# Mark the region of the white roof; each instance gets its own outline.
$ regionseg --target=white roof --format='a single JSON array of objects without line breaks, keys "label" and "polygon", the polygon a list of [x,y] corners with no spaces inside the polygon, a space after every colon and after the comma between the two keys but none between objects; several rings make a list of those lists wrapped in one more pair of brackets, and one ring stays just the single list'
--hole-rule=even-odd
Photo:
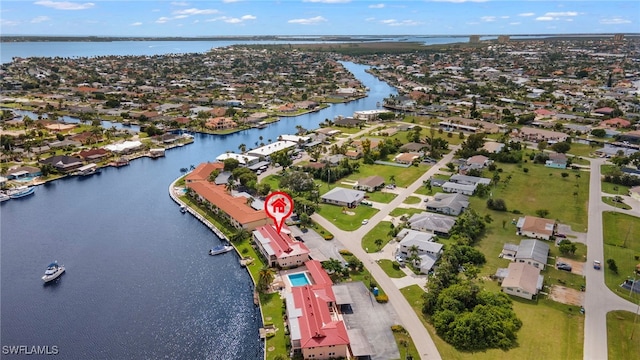
[{"label": "white roof", "polygon": [[142,146],[142,142],[135,140],[137,141],[124,141],[123,143],[106,145],[103,148],[110,151],[118,153],[118,152],[122,152],[127,150],[134,149],[138,148]]},{"label": "white roof", "polygon": [[295,142],[297,143],[301,141],[304,142],[308,142],[310,139],[310,137],[306,136],[302,136],[285,134],[284,135],[280,135],[279,139],[283,141],[290,141]]},{"label": "white roof", "polygon": [[245,154],[228,153],[224,153],[215,158],[217,159],[215,160],[222,162],[227,159],[231,158],[237,160],[240,164],[245,165],[252,162],[253,161],[257,161],[259,158],[256,156]]},{"label": "white roof", "polygon": [[258,157],[263,156],[268,156],[278,151],[291,148],[296,146],[298,142],[288,141],[278,141],[271,144],[255,149],[249,151],[247,153]]}]

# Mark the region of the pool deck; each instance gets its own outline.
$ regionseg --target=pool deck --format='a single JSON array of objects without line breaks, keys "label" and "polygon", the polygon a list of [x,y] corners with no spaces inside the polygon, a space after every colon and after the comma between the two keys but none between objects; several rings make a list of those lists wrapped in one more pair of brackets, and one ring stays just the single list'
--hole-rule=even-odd
[{"label": "pool deck", "polygon": [[301,266],[293,269],[281,270],[276,274],[273,284],[274,290],[280,291],[281,295],[291,292],[291,284],[287,276],[291,274],[299,273],[304,272],[307,277],[313,285],[313,280],[311,276],[307,270],[306,266]]}]

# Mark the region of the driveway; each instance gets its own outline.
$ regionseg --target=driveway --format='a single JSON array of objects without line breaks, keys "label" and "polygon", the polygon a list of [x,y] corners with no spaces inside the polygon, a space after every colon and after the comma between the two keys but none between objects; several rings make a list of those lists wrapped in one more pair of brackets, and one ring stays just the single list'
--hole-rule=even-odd
[{"label": "driveway", "polygon": [[293,236],[299,236],[304,241],[305,245],[309,248],[311,257],[316,260],[321,261],[325,261],[331,258],[337,259],[344,263],[345,261],[339,252],[339,250],[344,248],[339,242],[332,240],[327,241],[320,235],[312,229],[308,229],[304,232],[296,226],[291,226],[290,229]]}]

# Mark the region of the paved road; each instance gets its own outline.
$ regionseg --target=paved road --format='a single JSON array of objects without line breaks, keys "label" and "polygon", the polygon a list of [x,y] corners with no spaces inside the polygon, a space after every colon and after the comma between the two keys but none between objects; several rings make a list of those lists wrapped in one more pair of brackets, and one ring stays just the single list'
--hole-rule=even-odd
[{"label": "paved road", "polygon": [[[635,313],[639,306],[619,297],[606,286],[604,280],[604,268],[605,264],[603,250],[603,235],[602,212],[616,210],[601,201],[601,179],[600,166],[604,163],[604,159],[592,159],[590,176],[589,211],[587,241],[588,251],[587,262],[585,266],[586,286],[584,306],[586,311],[585,318],[584,351],[583,358],[587,360],[604,360],[608,358],[606,316],[608,312],[616,310],[625,310]],[[594,260],[600,260],[603,264],[603,270],[595,270],[591,265]]]},{"label": "paved road", "polygon": [[459,147],[454,147],[452,151],[426,172],[412,184],[406,188],[400,190],[397,197],[384,207],[370,219],[369,223],[352,232],[343,231],[339,229],[329,221],[317,214],[312,215],[312,219],[328,230],[351,252],[362,261],[364,265],[389,297],[389,302],[397,312],[403,325],[411,336],[422,359],[442,359],[430,335],[409,304],[392,280],[375,261],[373,257],[362,249],[361,242],[362,238],[390,213],[394,209],[398,207],[406,198],[423,186],[423,182],[427,180],[447,163],[452,161],[454,152]]}]

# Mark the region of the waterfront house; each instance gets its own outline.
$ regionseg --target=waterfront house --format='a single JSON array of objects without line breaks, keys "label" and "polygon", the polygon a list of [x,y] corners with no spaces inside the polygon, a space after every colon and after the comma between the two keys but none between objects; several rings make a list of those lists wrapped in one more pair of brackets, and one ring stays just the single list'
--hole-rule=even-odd
[{"label": "waterfront house", "polygon": [[252,232],[253,242],[256,244],[257,248],[266,261],[266,265],[270,267],[277,267],[283,269],[291,268],[300,266],[309,260],[309,250],[303,242],[297,241],[292,238],[290,230],[284,225],[279,233],[273,225],[264,225],[258,227]]},{"label": "waterfront house", "polygon": [[53,156],[46,159],[39,161],[43,164],[47,164],[51,165],[59,171],[66,173],[76,169],[84,165],[81,158],[63,155],[56,155],[58,156]]},{"label": "waterfront house", "polygon": [[555,227],[555,221],[548,219],[531,216],[525,216],[518,219],[516,226],[518,235],[529,237],[537,239],[542,239],[549,240],[553,234]]},{"label": "waterfront house", "polygon": [[550,153],[549,155],[549,159],[545,162],[545,166],[548,167],[562,169],[566,169],[567,167],[567,157],[565,154],[561,153]]},{"label": "waterfront house", "polygon": [[217,163],[212,163],[206,162],[208,163],[203,163],[199,165],[185,177],[185,182],[190,183],[200,181],[207,181],[212,172],[216,170],[222,171],[224,167],[224,164],[216,162]]},{"label": "waterfront house", "polygon": [[531,300],[542,288],[543,284],[543,277],[540,273],[540,269],[525,263],[511,263],[506,270],[504,269],[498,269],[499,277],[504,277],[501,285],[502,291],[510,295],[516,296]]},{"label": "waterfront house", "polygon": [[108,150],[100,148],[96,149],[83,150],[77,155],[81,158],[86,161],[98,161],[110,155],[110,153]]},{"label": "waterfront house", "polygon": [[11,180],[15,180],[27,178],[32,178],[43,175],[40,169],[41,168],[29,166],[21,166],[7,171],[6,176],[7,174],[7,179]]},{"label": "waterfront house", "polygon": [[208,120],[207,121],[205,125],[207,128],[215,130],[221,130],[232,129],[237,127],[237,125],[231,118],[225,117],[216,117]]},{"label": "waterfront house", "polygon": [[251,231],[260,226],[269,224],[271,221],[264,211],[255,210],[247,203],[247,199],[243,197],[235,197],[226,190],[224,185],[216,185],[206,181],[195,181],[186,184],[187,188],[192,190],[198,200],[206,205],[215,213],[219,216],[227,218],[232,226],[238,229],[243,229]]},{"label": "waterfront house", "polygon": [[539,240],[531,239],[523,239],[520,243],[513,259],[515,262],[526,263],[540,269],[544,269],[545,265],[546,265],[549,252],[549,245]]},{"label": "waterfront house", "polygon": [[383,177],[374,175],[366,178],[359,179],[354,188],[358,190],[361,190],[369,192],[373,192],[378,190],[384,186],[385,181]]},{"label": "waterfront house", "polygon": [[304,359],[327,359],[348,358],[350,354],[350,340],[345,324],[340,315],[338,303],[332,287],[332,282],[318,261],[311,260],[304,263],[314,283],[301,286],[293,286],[290,293],[285,294],[286,314],[286,319],[289,331],[292,352]]},{"label": "waterfront house", "polygon": [[413,214],[408,221],[410,228],[414,230],[426,232],[430,232],[437,235],[448,237],[451,230],[454,225],[456,220],[454,217],[443,215],[426,212]]},{"label": "waterfront house", "polygon": [[433,201],[429,201],[426,206],[427,210],[444,214],[449,215],[457,216],[465,210],[469,205],[469,198],[466,196],[461,194],[455,193],[446,194],[442,193],[435,193]]},{"label": "waterfront house", "polygon": [[339,187],[336,187],[320,197],[323,203],[336,205],[341,206],[345,206],[349,208],[355,207],[364,199],[365,193],[364,191],[348,189]]},{"label": "waterfront house", "polygon": [[251,167],[252,165],[256,164],[260,161],[260,157],[246,154],[242,154],[232,153],[227,152],[220,155],[216,157],[216,161],[221,162],[221,164],[225,160],[230,158],[238,161],[241,166]]}]

